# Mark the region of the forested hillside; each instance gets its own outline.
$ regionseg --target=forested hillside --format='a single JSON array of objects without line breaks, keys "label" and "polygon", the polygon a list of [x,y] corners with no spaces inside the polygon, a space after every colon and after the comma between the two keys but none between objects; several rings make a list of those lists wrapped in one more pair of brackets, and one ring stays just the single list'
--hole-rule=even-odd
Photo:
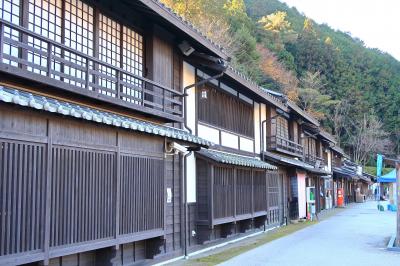
[{"label": "forested hillside", "polygon": [[398,108],[400,104],[400,62],[379,50],[366,48],[361,40],[353,38],[347,33],[336,31],[325,25],[319,25],[296,10],[277,0],[163,0],[163,2],[186,19],[190,21],[213,40],[225,47],[226,51],[232,58],[231,64],[264,87],[285,93],[307,111],[316,116],[327,130],[336,136],[342,146],[358,162],[367,163],[375,152],[391,153],[400,151],[400,118]]}]

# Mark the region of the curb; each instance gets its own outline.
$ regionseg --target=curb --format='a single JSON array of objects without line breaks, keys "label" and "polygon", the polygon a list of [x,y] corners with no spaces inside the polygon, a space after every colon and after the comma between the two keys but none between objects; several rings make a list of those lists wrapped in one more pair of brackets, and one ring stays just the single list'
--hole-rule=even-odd
[{"label": "curb", "polygon": [[394,234],[393,237],[392,235],[388,243],[387,248],[388,251],[400,252],[400,247],[396,247],[395,245],[395,241],[396,237]]}]

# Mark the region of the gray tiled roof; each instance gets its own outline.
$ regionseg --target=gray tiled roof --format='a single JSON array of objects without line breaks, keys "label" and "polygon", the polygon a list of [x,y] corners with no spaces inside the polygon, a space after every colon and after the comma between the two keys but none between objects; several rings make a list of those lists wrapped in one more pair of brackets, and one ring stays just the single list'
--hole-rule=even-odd
[{"label": "gray tiled roof", "polygon": [[207,150],[201,149],[198,153],[208,158],[220,163],[235,165],[242,166],[257,168],[260,168],[272,170],[276,170],[278,168],[277,167],[253,157],[238,155],[230,153],[223,152],[212,150]]},{"label": "gray tiled roof", "polygon": [[300,160],[289,158],[265,151],[264,153],[263,151],[264,156],[273,161],[280,164],[296,166],[304,170],[314,173],[327,175],[331,174],[331,172],[320,169],[313,166]]},{"label": "gray tiled roof", "polygon": [[142,132],[155,135],[164,136],[208,147],[213,145],[213,143],[202,138],[193,135],[183,130],[147,122],[120,115],[118,115],[79,105],[58,100],[43,96],[37,95],[20,90],[0,86],[0,101],[15,104],[49,112],[56,113],[77,118],[104,124]]}]

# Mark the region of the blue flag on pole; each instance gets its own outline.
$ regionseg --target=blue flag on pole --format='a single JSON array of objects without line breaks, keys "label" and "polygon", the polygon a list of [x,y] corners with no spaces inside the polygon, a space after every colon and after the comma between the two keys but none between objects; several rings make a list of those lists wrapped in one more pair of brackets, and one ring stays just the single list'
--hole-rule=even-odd
[{"label": "blue flag on pole", "polygon": [[376,165],[377,172],[377,176],[380,177],[381,177],[382,173],[383,161],[383,155],[379,154],[377,154],[377,167]]}]

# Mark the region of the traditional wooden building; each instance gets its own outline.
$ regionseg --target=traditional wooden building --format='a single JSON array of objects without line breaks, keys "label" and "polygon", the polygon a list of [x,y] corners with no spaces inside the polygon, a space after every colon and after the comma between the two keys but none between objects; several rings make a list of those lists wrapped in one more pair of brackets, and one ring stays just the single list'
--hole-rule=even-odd
[{"label": "traditional wooden building", "polygon": [[[349,158],[340,147],[334,146],[336,147],[332,147],[332,165],[334,185],[334,194],[335,198],[334,202],[335,206],[338,206],[337,200],[338,190],[341,189],[343,194],[344,204],[352,203],[357,201],[357,194],[361,193],[368,193],[368,185],[370,181],[370,178],[362,174],[362,167],[353,162],[350,161]],[[358,197],[362,197],[359,194]],[[366,187],[363,185],[365,183]]]},{"label": "traditional wooden building", "polygon": [[300,218],[306,218],[308,212],[306,198],[306,187],[315,187],[316,205],[316,210],[318,213],[321,209],[325,209],[330,200],[331,171],[330,164],[331,157],[329,147],[335,143],[335,139],[325,132],[320,130],[318,121],[302,110],[292,102],[286,99],[284,95],[266,90],[270,93],[275,95],[285,107],[285,109],[278,108],[274,106],[267,106],[266,118],[262,123],[263,130],[262,135],[263,142],[262,149],[262,153],[264,160],[271,161],[279,165],[279,171],[283,176],[284,183],[286,183],[284,200],[288,210],[287,209],[286,219],[296,220]]},{"label": "traditional wooden building", "polygon": [[320,187],[330,172],[327,149],[333,140],[318,129],[318,122],[282,95],[261,88],[224,64],[228,57],[223,51],[190,25],[157,1],[149,0],[128,1],[80,0],[0,0],[0,265],[11,265],[28,263],[49,265],[124,265],[153,263],[185,255],[206,243],[254,230],[263,230],[287,223],[289,215],[297,218],[305,216],[304,186]]},{"label": "traditional wooden building", "polygon": [[187,101],[191,103],[187,105],[186,125],[189,130],[199,137],[209,140],[215,144],[210,150],[202,149],[187,158],[187,171],[188,185],[187,189],[189,214],[189,231],[190,237],[188,245],[191,250],[198,249],[199,245],[260,228],[264,229],[268,226],[278,226],[282,224],[283,195],[281,179],[274,166],[260,159],[260,119],[262,106],[273,98],[230,68],[217,80],[211,77],[217,73],[208,71],[195,62],[188,56],[185,60],[183,71],[183,84],[191,84],[195,81],[205,83],[189,90]]},{"label": "traditional wooden building", "polygon": [[[184,208],[184,159],[174,148],[179,144],[190,150],[211,146],[210,142],[195,136],[180,128],[183,121],[182,54],[177,48],[182,38],[199,39],[195,44],[198,51],[212,44],[158,3],[153,1],[8,0],[0,0],[0,265],[9,265],[38,262],[55,265],[71,265],[130,264],[151,259],[159,260],[184,254],[185,239]],[[167,12],[163,17],[158,12]]]}]

